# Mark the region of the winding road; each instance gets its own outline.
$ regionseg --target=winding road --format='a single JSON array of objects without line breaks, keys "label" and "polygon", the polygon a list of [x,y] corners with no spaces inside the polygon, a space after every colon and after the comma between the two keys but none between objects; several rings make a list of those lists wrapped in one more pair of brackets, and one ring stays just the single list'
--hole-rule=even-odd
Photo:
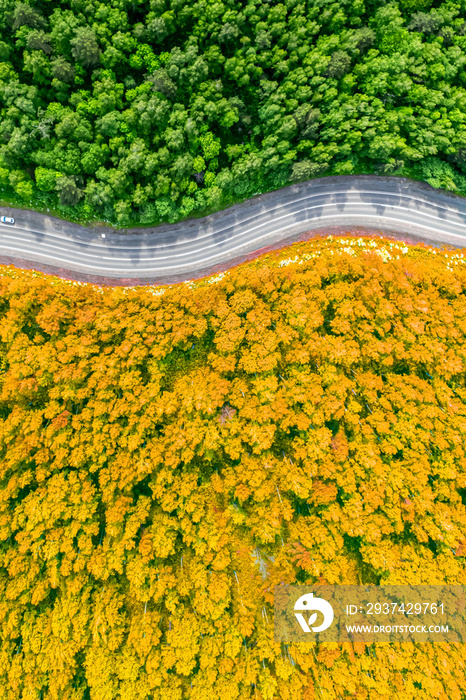
[{"label": "winding road", "polygon": [[75,279],[118,284],[165,283],[195,278],[221,267],[225,268],[257,250],[297,241],[304,233],[335,227],[368,227],[389,234],[401,234],[436,245],[466,246],[466,199],[435,190],[428,185],[401,178],[369,176],[344,176],[323,178],[255,197],[243,203],[201,219],[191,219],[181,223],[148,229],[129,229],[118,231],[108,228],[88,228],[32,211],[3,208],[0,213],[15,217],[15,225],[0,224],[0,262],[52,272]]}]

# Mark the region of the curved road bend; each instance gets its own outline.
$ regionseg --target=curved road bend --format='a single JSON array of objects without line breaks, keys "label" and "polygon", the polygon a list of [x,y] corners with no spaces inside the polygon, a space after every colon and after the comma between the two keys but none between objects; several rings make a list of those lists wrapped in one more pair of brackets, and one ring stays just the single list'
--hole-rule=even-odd
[{"label": "curved road bend", "polygon": [[457,247],[466,247],[466,199],[438,191],[427,185],[400,178],[369,176],[346,176],[323,178],[262,195],[207,217],[149,229],[132,229],[121,232],[108,228],[87,228],[32,211],[3,208],[0,213],[15,216],[15,225],[0,224],[0,261],[50,271],[66,272],[68,277],[96,281],[103,278],[117,283],[170,282],[197,277],[219,265],[227,267],[228,263],[262,248],[298,239],[303,233],[332,226],[367,227],[388,233],[399,233],[435,244],[447,244]]}]

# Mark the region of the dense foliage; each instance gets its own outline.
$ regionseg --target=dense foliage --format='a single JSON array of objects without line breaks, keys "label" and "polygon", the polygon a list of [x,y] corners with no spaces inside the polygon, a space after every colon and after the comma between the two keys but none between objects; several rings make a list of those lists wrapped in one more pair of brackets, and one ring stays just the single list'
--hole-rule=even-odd
[{"label": "dense foliage", "polygon": [[399,173],[423,179],[436,186],[466,192],[466,0],[402,0],[387,3],[383,0],[287,0],[281,4],[264,0],[28,0],[4,0],[0,7],[0,185],[5,200],[39,208],[50,206],[67,216],[87,220],[97,217],[122,225],[180,219],[194,213],[216,209],[250,195],[323,174],[346,174],[356,172]]},{"label": "dense foliage", "polygon": [[1,273],[0,478],[0,699],[36,698],[44,700],[237,700],[345,700],[461,700],[466,694],[466,653],[464,644],[280,646],[273,641],[273,585],[293,582],[466,584],[466,341],[466,271],[463,256],[387,243],[337,239],[301,245],[203,282],[162,289],[101,289],[5,268]]}]

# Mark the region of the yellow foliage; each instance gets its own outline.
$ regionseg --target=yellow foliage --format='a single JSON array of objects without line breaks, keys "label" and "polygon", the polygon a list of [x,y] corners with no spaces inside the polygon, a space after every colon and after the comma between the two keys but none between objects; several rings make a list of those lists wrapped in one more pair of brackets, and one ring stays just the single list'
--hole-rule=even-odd
[{"label": "yellow foliage", "polygon": [[466,654],[461,645],[278,645],[273,638],[273,589],[281,583],[466,584],[466,443],[466,275],[461,254],[390,242],[339,238],[302,243],[235,269],[220,278],[164,288],[103,289],[7,268],[1,270],[0,403],[0,700],[34,697],[43,700],[283,700],[461,700],[466,694]]}]

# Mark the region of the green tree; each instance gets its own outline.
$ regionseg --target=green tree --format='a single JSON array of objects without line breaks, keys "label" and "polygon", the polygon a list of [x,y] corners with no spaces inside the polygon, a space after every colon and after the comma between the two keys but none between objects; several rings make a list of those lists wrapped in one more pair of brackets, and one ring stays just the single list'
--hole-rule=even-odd
[{"label": "green tree", "polygon": [[35,179],[37,187],[42,191],[47,192],[53,192],[56,188],[58,178],[62,176],[62,174],[56,171],[45,168],[40,166],[35,169]]},{"label": "green tree", "polygon": [[92,207],[100,211],[110,207],[114,200],[114,195],[110,186],[104,182],[98,181],[92,179],[88,181],[85,191],[86,202]]},{"label": "green tree", "polygon": [[332,55],[327,68],[327,75],[330,77],[339,79],[347,72],[351,64],[351,59],[349,55],[344,51],[335,51]]},{"label": "green tree", "polygon": [[327,169],[327,165],[317,163],[307,160],[303,160],[293,164],[290,180],[295,181],[303,181],[317,176],[323,173]]},{"label": "green tree", "polygon": [[105,144],[100,144],[92,143],[88,149],[83,153],[81,162],[84,172],[90,175],[96,172],[108,159],[110,151],[109,147]]},{"label": "green tree", "polygon": [[215,157],[220,153],[221,147],[220,140],[214,137],[213,133],[209,131],[199,138],[200,144],[202,149],[203,155],[206,160],[210,160]]},{"label": "green tree", "polygon": [[34,50],[40,50],[47,54],[51,53],[52,50],[50,38],[50,35],[46,34],[43,30],[33,30],[27,34],[27,48]]},{"label": "green tree", "polygon": [[[86,197],[76,205],[80,216],[95,216],[90,199],[95,199],[99,214],[116,223],[115,198],[122,196],[134,206],[129,219],[136,221],[138,216],[160,217],[154,208],[157,197],[167,197],[174,205],[163,219],[188,213],[194,200],[196,208],[223,206],[234,199],[328,173],[372,172],[413,176],[465,193],[464,184],[466,29],[462,1],[400,0],[364,3],[359,0],[311,4],[290,0],[274,3],[258,0],[200,3],[196,0],[141,0],[106,3],[95,0],[64,0],[60,2],[7,0],[0,4],[0,23],[3,29],[0,45],[0,154],[6,168],[29,173],[37,166],[76,180]],[[121,172],[110,185],[110,170]],[[202,157],[204,166],[188,165]]]},{"label": "green tree", "polygon": [[56,187],[59,194],[59,198],[60,204],[68,206],[75,206],[79,201],[83,195],[82,191],[77,186],[75,180],[71,177],[61,176],[57,178]]},{"label": "green tree", "polygon": [[94,30],[89,27],[78,27],[74,37],[71,41],[71,52],[74,59],[86,66],[96,65],[99,61],[100,55],[100,50]]},{"label": "green tree", "polygon": [[175,97],[177,90],[175,83],[171,79],[165,69],[156,70],[156,71],[148,78],[153,85],[154,89],[164,95],[169,99],[173,99]]},{"label": "green tree", "polygon": [[21,2],[16,2],[14,6],[13,17],[13,28],[17,29],[23,26],[29,27],[35,29],[43,28],[46,24],[46,21],[39,11],[29,4]]},{"label": "green tree", "polygon": [[76,73],[74,68],[64,57],[60,56],[52,60],[51,64],[51,68],[53,76],[57,79],[61,81],[67,82],[71,82],[74,78]]}]

